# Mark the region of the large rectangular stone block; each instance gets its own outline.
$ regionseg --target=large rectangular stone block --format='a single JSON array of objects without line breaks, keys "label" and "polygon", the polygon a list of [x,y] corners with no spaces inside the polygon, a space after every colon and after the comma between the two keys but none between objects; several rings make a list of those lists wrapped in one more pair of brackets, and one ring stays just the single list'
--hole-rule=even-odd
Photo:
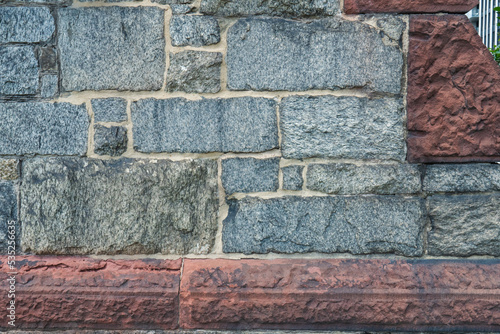
[{"label": "large rectangular stone block", "polygon": [[0,95],[23,95],[36,94],[39,86],[39,71],[38,62],[33,49],[31,46],[0,46]]},{"label": "large rectangular stone block", "polygon": [[[398,45],[398,41],[393,40],[376,28],[360,22],[335,19],[316,20],[309,23],[267,18],[246,18],[238,21],[229,29],[228,36],[227,66],[228,70],[228,87],[232,90],[254,90],[261,91],[272,90],[303,91],[313,89],[328,89],[332,90],[363,87],[373,91],[400,94],[403,63],[403,54]],[[399,37],[401,34],[402,24],[388,25],[387,30],[399,30]]]},{"label": "large rectangular stone block", "polygon": [[448,165],[427,165],[425,175],[423,181],[424,190],[430,192],[473,192],[500,191],[500,164],[450,164]]},{"label": "large rectangular stone block", "polygon": [[23,182],[21,192],[21,214],[23,225],[22,238],[24,251],[40,254],[150,254],[154,253],[175,254],[207,254],[212,248],[217,228],[218,193],[217,184],[217,165],[215,161],[205,160],[173,162],[166,160],[156,161],[123,159],[106,161],[74,158],[29,159],[23,163]]},{"label": "large rectangular stone block", "polygon": [[55,30],[55,25],[54,20],[48,8],[44,7],[0,7],[0,43],[8,43],[12,42],[25,43],[35,43],[47,41],[51,37]]},{"label": "large rectangular stone block", "polygon": [[280,108],[280,126],[282,133],[282,144],[283,156],[287,158],[307,158],[314,157],[364,159],[390,159],[404,161],[406,155],[403,119],[404,115],[402,101],[398,99],[387,98],[379,99],[369,99],[365,98],[324,96],[319,97],[303,96],[294,96],[283,99]]}]

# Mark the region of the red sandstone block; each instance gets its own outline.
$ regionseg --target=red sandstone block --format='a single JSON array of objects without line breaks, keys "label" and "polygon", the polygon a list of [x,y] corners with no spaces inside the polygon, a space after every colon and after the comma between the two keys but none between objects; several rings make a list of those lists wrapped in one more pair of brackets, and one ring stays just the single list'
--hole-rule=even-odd
[{"label": "red sandstone block", "polygon": [[[98,260],[80,257],[47,257],[17,256],[16,293],[16,329],[94,328],[105,329],[147,329],[151,328],[172,329],[177,328],[178,318],[178,296],[181,260],[171,261],[149,259],[132,261],[120,260]],[[10,270],[6,263],[7,257],[0,257],[1,264],[0,277],[1,300],[3,307],[9,303],[7,281]],[[10,328],[4,315],[1,324],[1,328]]]},{"label": "red sandstone block", "polygon": [[410,21],[410,32],[408,80],[408,161],[413,162],[455,162],[478,161],[500,161],[500,68],[482,42],[475,29],[466,17],[461,15],[446,15],[442,16],[424,15],[412,15]]},{"label": "red sandstone block", "polygon": [[348,14],[379,13],[437,13],[441,12],[454,13],[465,13],[478,5],[478,0],[404,0],[344,0],[344,12]]},{"label": "red sandstone block", "polygon": [[285,260],[186,260],[184,264],[183,278],[181,284],[180,327],[190,329],[245,329],[249,328],[280,329],[380,330],[500,330],[500,260],[472,261],[454,261],[422,260],[418,261],[390,260]]}]

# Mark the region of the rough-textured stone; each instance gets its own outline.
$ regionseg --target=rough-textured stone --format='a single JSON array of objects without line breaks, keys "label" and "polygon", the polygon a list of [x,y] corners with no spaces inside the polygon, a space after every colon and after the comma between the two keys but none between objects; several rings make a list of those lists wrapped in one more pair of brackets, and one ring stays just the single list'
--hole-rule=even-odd
[{"label": "rough-textured stone", "polygon": [[91,103],[95,122],[123,122],[127,120],[127,100],[120,98],[108,98],[104,99],[92,99]]},{"label": "rough-textured stone", "polygon": [[100,160],[65,158],[29,159],[23,163],[23,182],[21,192],[21,214],[23,225],[22,237],[24,251],[40,254],[147,254],[160,252],[166,254],[197,254],[208,253],[212,248],[217,228],[217,165],[215,161],[204,160],[177,162],[121,159],[104,161]]},{"label": "rough-textured stone", "polygon": [[220,78],[221,66],[223,57],[221,53],[194,51],[186,51],[170,55],[170,65],[167,74],[167,79],[166,90],[170,92],[179,91],[183,91],[189,93],[217,93],[221,88]]},{"label": "rough-textured stone", "polygon": [[400,93],[403,62],[403,55],[401,49],[384,38],[378,29],[360,22],[337,19],[317,20],[309,23],[269,18],[248,18],[237,21],[229,30],[227,58],[228,76],[228,87],[232,90],[255,90],[259,91],[274,90],[302,91],[312,89],[337,89],[361,87],[371,90],[396,94]]},{"label": "rough-textured stone", "polygon": [[26,103],[0,103],[0,154],[10,154],[14,155],[35,154],[78,155],[86,154],[89,122],[89,117],[84,105],[74,105],[67,103],[53,103],[28,102]]},{"label": "rough-textured stone", "polygon": [[145,99],[132,103],[132,119],[134,126],[134,148],[141,152],[260,152],[275,149],[278,145],[276,110],[276,102],[270,99],[245,97],[242,98],[218,99],[205,99],[194,101],[178,98],[161,100],[151,99]]},{"label": "rough-textured stone", "polygon": [[416,198],[384,197],[291,197],[264,199],[247,197],[241,200],[230,200],[228,217],[224,220],[223,235],[223,248],[225,252],[249,253],[266,253],[270,252],[287,253],[320,252],[325,253],[348,252],[353,254],[394,253],[409,256],[420,256],[423,252],[422,230],[425,224],[425,209],[423,200]]},{"label": "rough-textured stone", "polygon": [[164,11],[153,7],[102,7],[98,8],[64,8],[59,10],[58,45],[60,50],[62,81],[62,86],[65,91],[100,90],[112,89],[117,90],[158,90],[162,86],[165,68]]},{"label": "rough-textured stone", "polygon": [[128,141],[126,128],[117,126],[106,127],[101,125],[94,125],[94,152],[99,155],[119,156],[125,152],[127,148]]},{"label": "rough-textured stone", "polygon": [[333,15],[339,12],[339,0],[293,0],[295,1],[286,0],[202,0],[200,10],[202,13],[221,16],[236,16],[259,15],[282,16],[298,17],[303,16],[318,16]]},{"label": "rough-textured stone", "polygon": [[39,62],[40,70],[45,73],[57,74],[58,69],[56,48],[52,47],[39,47],[38,50],[38,58]]},{"label": "rough-textured stone", "polygon": [[500,68],[482,42],[473,26],[465,16],[452,15],[436,16],[411,16],[410,25],[410,34],[408,84],[408,159],[412,162],[429,162],[500,161]]},{"label": "rough-textured stone", "polygon": [[429,211],[432,227],[428,234],[428,253],[432,255],[462,256],[481,255],[485,255],[500,256],[500,195],[466,195],[448,196],[438,195],[429,197]]},{"label": "rough-textured stone", "polygon": [[[17,193],[14,185],[12,182],[0,180],[0,253],[5,254],[14,249],[16,255],[19,252],[18,247],[19,234],[20,230],[17,221]],[[15,226],[14,234],[9,233],[9,226]],[[13,221],[16,222],[13,224],[8,224]]]},{"label": "rough-textured stone", "polygon": [[237,192],[243,193],[248,192],[269,192],[278,190],[279,184],[278,179],[280,158],[265,159],[243,158],[235,158],[233,159],[226,159],[222,160],[222,184],[227,195]]},{"label": "rough-textured stone", "polygon": [[344,13],[349,14],[376,13],[436,13],[440,12],[457,13],[465,13],[478,5],[478,0],[414,0],[410,1],[404,0],[344,0]]},{"label": "rough-textured stone", "polygon": [[18,42],[21,43],[34,43],[47,41],[51,37],[55,30],[55,22],[48,8],[44,7],[0,7],[0,43]]},{"label": "rough-textured stone", "polygon": [[500,164],[452,164],[448,165],[427,165],[425,175],[423,182],[423,190],[430,192],[473,192],[496,191],[500,191]]},{"label": "rough-textured stone", "polygon": [[308,167],[307,174],[307,188],[313,190],[333,194],[407,194],[416,193],[421,191],[421,174],[418,166],[405,164],[397,165],[369,165],[357,166],[353,164],[341,163],[336,164],[313,164]]},{"label": "rough-textured stone", "polygon": [[283,99],[280,108],[280,126],[282,133],[282,149],[284,158],[297,158],[320,157],[366,159],[386,159],[405,160],[405,149],[403,120],[404,114],[401,100],[387,98],[371,100],[365,98],[324,96],[318,97],[296,96]]},{"label": "rough-textured stone", "polygon": [[304,166],[288,166],[282,168],[283,182],[283,190],[301,190],[303,186],[303,177],[302,175]]},{"label": "rough-textured stone", "polygon": [[8,181],[14,180],[19,178],[18,167],[18,160],[12,159],[0,159],[0,180],[10,180]]},{"label": "rough-textured stone", "polygon": [[195,1],[193,0],[152,0],[153,3],[165,4],[170,5],[186,5],[191,4]]},{"label": "rough-textured stone", "polygon": [[219,25],[216,19],[208,16],[192,15],[175,15],[171,18],[170,25],[170,30],[171,42],[173,46],[202,46],[220,43],[220,30]]},{"label": "rough-textured stone", "polygon": [[[180,271],[182,260],[164,260],[152,259],[130,260],[104,260],[81,257],[56,257],[16,256],[17,271],[16,280],[16,327],[21,333],[28,334],[24,329],[73,329],[65,334],[81,333],[81,329],[90,328],[133,329],[176,329],[178,320]],[[1,288],[7,289],[9,267],[5,264],[8,257],[0,257],[0,261],[4,264],[0,270]],[[9,301],[6,294],[3,300],[5,306]]]},{"label": "rough-textured stone", "polygon": [[4,47],[0,47],[0,94],[5,95],[18,95],[37,94],[39,83],[39,74],[38,63],[32,47],[28,46],[8,46]]},{"label": "rough-textured stone", "polygon": [[48,75],[44,75],[41,79],[41,97],[45,98],[49,98],[53,97],[57,94],[58,90],[58,77],[59,76],[50,74]]},{"label": "rough-textured stone", "polygon": [[[194,10],[195,9],[192,5],[182,4],[171,4],[170,7],[174,15],[185,14],[186,14]],[[154,2],[158,2],[160,1],[152,0]]]}]

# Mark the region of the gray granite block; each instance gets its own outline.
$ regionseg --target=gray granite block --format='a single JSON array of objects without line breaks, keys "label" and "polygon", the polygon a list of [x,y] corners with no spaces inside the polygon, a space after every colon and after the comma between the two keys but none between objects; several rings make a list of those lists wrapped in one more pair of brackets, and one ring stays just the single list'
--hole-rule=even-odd
[{"label": "gray granite block", "polygon": [[428,165],[426,171],[423,183],[424,190],[430,192],[473,192],[496,191],[500,191],[500,164],[449,164],[445,165]]},{"label": "gray granite block", "polygon": [[126,128],[117,126],[106,127],[101,125],[94,125],[94,152],[99,155],[118,156],[122,155],[127,149],[127,145],[128,141]]},{"label": "gray granite block", "polygon": [[56,96],[58,92],[58,75],[48,74],[44,75],[41,79],[41,97],[46,98],[51,98]]},{"label": "gray granite block", "polygon": [[39,82],[39,73],[38,62],[32,47],[28,46],[0,46],[0,95],[26,95],[35,94],[38,92]]},{"label": "gray granite block", "polygon": [[127,120],[127,101],[122,98],[107,98],[103,99],[92,99],[91,102],[95,122],[123,122]]},{"label": "gray granite block", "polygon": [[173,46],[202,46],[220,43],[220,28],[216,19],[208,16],[192,15],[175,15],[171,18],[170,25],[170,30],[171,42]]},{"label": "gray granite block", "polygon": [[35,43],[47,41],[51,38],[55,30],[55,24],[54,19],[47,7],[0,7],[0,43],[8,43],[12,42],[23,43]]},{"label": "gray granite block", "polygon": [[247,158],[234,158],[232,159],[226,159],[222,160],[222,183],[227,195],[238,192],[242,193],[255,192],[268,192],[277,191],[279,186],[278,178],[280,158],[263,159]]},{"label": "gray granite block", "polygon": [[288,166],[282,168],[283,182],[283,190],[302,190],[304,180],[302,175],[304,167],[302,166]]}]

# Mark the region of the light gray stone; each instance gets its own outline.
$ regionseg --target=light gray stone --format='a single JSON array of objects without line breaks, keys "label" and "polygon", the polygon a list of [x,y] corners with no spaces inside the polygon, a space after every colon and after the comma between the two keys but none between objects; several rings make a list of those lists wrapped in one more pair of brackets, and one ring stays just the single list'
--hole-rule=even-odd
[{"label": "light gray stone", "polygon": [[18,167],[18,160],[14,159],[0,159],[0,180],[6,180],[11,181],[19,178]]},{"label": "light gray stone", "polygon": [[107,98],[103,99],[92,99],[91,102],[95,122],[123,122],[127,120],[127,101],[122,98]]},{"label": "light gray stone", "polygon": [[406,156],[403,118],[404,117],[402,100],[387,98],[370,100],[366,98],[323,96],[319,97],[301,96],[283,98],[280,108],[280,125],[282,133],[282,149],[284,158],[308,158],[313,157],[336,158],[369,159],[390,159],[404,161]]},{"label": "light gray stone", "polygon": [[84,155],[87,150],[87,144],[89,121],[88,114],[84,105],[74,105],[67,103],[55,103],[28,102],[24,103],[0,103],[0,154],[22,155],[29,154]]},{"label": "light gray stone", "polygon": [[307,188],[313,190],[331,194],[411,194],[421,192],[421,172],[417,165],[400,164],[396,165],[369,165],[357,166],[353,164],[341,163],[335,164],[313,164],[308,167],[307,174]]},{"label": "light gray stone", "polygon": [[[15,186],[12,182],[0,181],[0,254],[6,254],[9,250],[9,245],[16,246],[15,249],[17,255],[19,253],[18,244],[20,230],[17,221],[17,194]],[[12,240],[11,237],[12,234],[8,233],[10,225],[15,226],[15,232]],[[13,240],[14,244],[8,242]],[[8,224],[12,221],[16,222],[10,224]]]},{"label": "light gray stone", "polygon": [[426,169],[425,176],[423,182],[424,190],[428,192],[473,192],[500,191],[500,164],[449,164],[445,165],[428,165]]},{"label": "light gray stone", "polygon": [[217,165],[215,161],[203,160],[174,162],[166,160],[155,161],[122,159],[105,161],[80,158],[35,158],[23,162],[23,182],[21,192],[21,214],[23,225],[22,238],[24,251],[39,254],[150,254],[154,253],[173,254],[206,254],[212,249],[217,228],[218,191],[217,186]]},{"label": "light gray stone", "polygon": [[58,77],[59,76],[50,74],[48,75],[44,75],[41,79],[41,97],[46,98],[51,98],[57,95],[58,89]]},{"label": "light gray stone", "polygon": [[377,20],[377,26],[391,39],[395,41],[400,41],[404,30],[406,27],[406,23],[399,16],[391,15],[387,15],[382,17]]},{"label": "light gray stone", "polygon": [[[195,9],[192,5],[180,4],[171,4],[170,7],[174,15],[185,14],[186,14],[194,10]],[[152,2],[160,2],[158,1],[152,0],[154,1]]]},{"label": "light gray stone", "polygon": [[0,48],[0,94],[5,95],[23,95],[36,94],[39,86],[39,74],[38,63],[32,47],[28,46],[5,46]]},{"label": "light gray stone", "polygon": [[63,90],[68,91],[97,90],[158,90],[162,87],[165,68],[164,11],[160,9],[151,7],[115,7],[83,8],[64,8],[59,10],[58,43],[60,51],[60,56]]},{"label": "light gray stone", "polygon": [[128,141],[126,128],[117,126],[106,127],[101,125],[94,125],[94,152],[99,155],[119,156],[123,154],[126,150]]},{"label": "light gray stone", "polygon": [[228,215],[223,224],[223,250],[230,253],[239,252],[247,254],[275,252],[282,253],[302,253],[309,252],[367,254],[378,253],[393,253],[408,256],[420,256],[423,252],[423,243],[422,232],[426,221],[424,201],[418,198],[405,198],[390,196],[375,196],[373,197],[289,197],[266,199],[247,197],[241,200],[230,200]]},{"label": "light gray stone", "polygon": [[170,25],[170,30],[171,42],[173,46],[202,46],[220,43],[220,28],[216,19],[208,16],[192,15],[175,15],[171,18]]},{"label": "light gray stone", "polygon": [[48,8],[44,7],[0,7],[0,43],[8,43],[12,42],[25,43],[36,43],[46,41],[50,39],[55,30],[55,22]]},{"label": "light gray stone", "polygon": [[283,182],[283,190],[301,190],[303,186],[303,177],[302,175],[304,166],[288,166],[282,168]]},{"label": "light gray stone", "polygon": [[221,90],[220,76],[221,66],[223,57],[221,53],[194,51],[186,51],[170,55],[170,65],[167,74],[167,79],[166,90],[170,92],[179,91],[183,91],[189,93],[216,93]]},{"label": "light gray stone", "polygon": [[[165,5],[188,5],[193,3],[195,1],[193,0],[152,0],[153,3],[157,3]],[[171,6],[172,10],[174,9]]]},{"label": "light gray stone", "polygon": [[280,158],[265,159],[243,158],[236,158],[232,159],[226,159],[222,160],[222,184],[226,192],[226,196],[237,192],[241,193],[258,192],[268,192],[277,191],[279,186],[278,178]]},{"label": "light gray stone", "polygon": [[145,99],[132,103],[131,110],[132,114],[134,147],[138,152],[179,152],[186,153],[231,152],[261,152],[273,149],[278,147],[276,104],[274,100],[262,98],[243,97],[226,99],[205,99],[194,101],[178,98],[160,100],[152,99]]},{"label": "light gray stone", "polygon": [[483,255],[500,256],[500,195],[465,195],[449,196],[439,195],[428,197],[429,213],[432,227],[428,234],[428,254],[439,256],[460,256]]},{"label": "light gray stone", "polygon": [[316,20],[310,23],[268,18],[247,18],[238,20],[229,30],[228,35],[227,67],[228,71],[228,87],[232,90],[241,90],[274,91],[278,90],[299,91],[314,89],[329,89],[364,88],[372,91],[399,94],[401,89],[403,62],[403,53],[399,46],[385,42],[378,29],[358,21],[350,21],[338,19],[330,19]]}]

